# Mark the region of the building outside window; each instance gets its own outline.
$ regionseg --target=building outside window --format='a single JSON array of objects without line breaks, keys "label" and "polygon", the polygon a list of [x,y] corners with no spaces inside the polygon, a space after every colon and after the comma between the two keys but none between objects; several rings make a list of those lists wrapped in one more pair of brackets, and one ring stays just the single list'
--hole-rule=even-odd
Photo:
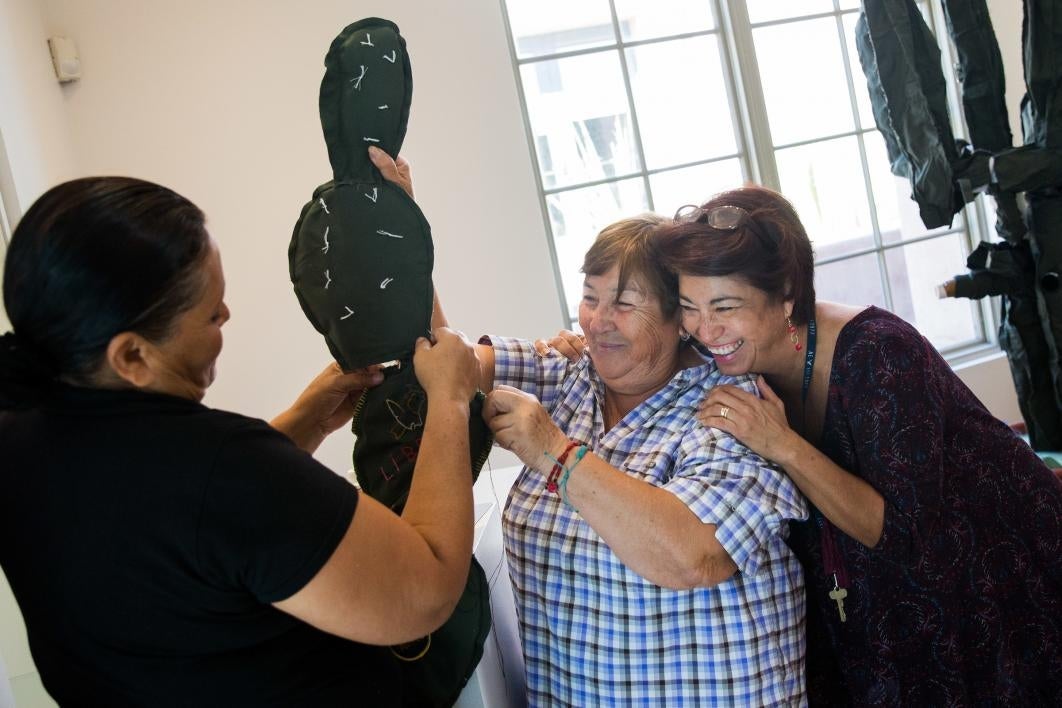
[{"label": "building outside window", "polygon": [[[525,113],[568,316],[574,324],[582,288],[581,259],[599,230],[616,219],[648,210],[670,215],[683,205],[701,203],[715,193],[751,181],[779,190],[793,202],[813,241],[816,255],[816,288],[820,299],[883,306],[911,322],[945,354],[957,355],[989,342],[992,325],[987,306],[970,300],[938,300],[933,286],[965,270],[965,256],[983,232],[983,215],[971,206],[956,216],[951,228],[927,230],[921,223],[907,180],[891,175],[883,139],[874,126],[869,97],[855,47],[854,29],[860,5],[854,0],[503,0]],[[936,31],[939,9],[924,1],[919,6]],[[963,132],[952,84],[953,121],[958,135]]]}]

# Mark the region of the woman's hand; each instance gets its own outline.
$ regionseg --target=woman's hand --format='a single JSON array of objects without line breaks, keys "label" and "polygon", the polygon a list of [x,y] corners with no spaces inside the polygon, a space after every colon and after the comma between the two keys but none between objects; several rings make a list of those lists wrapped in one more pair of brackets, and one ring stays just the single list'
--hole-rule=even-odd
[{"label": "woman's hand", "polygon": [[303,401],[309,415],[317,420],[317,425],[324,437],[339,429],[349,423],[352,417],[355,403],[363,391],[382,382],[383,376],[378,366],[371,366],[344,374],[338,363],[333,362],[312,380],[297,402]]},{"label": "woman's hand", "polygon": [[384,379],[377,365],[345,373],[334,361],[313,379],[291,407],[279,415],[271,422],[272,426],[289,436],[298,446],[312,453],[324,438],[350,421],[354,410],[354,403],[365,389],[378,384]]},{"label": "woman's hand", "polygon": [[568,330],[561,330],[555,337],[549,340],[542,339],[536,340],[534,345],[538,355],[547,356],[554,350],[574,362],[581,358],[586,348],[585,338],[576,332]]},{"label": "woman's hand", "polygon": [[459,401],[466,404],[471,400],[478,388],[479,365],[474,348],[461,333],[444,327],[433,329],[434,343],[425,338],[419,338],[415,345],[414,368],[417,379],[426,392],[429,403],[433,400],[444,400]]},{"label": "woman's hand", "polygon": [[787,454],[800,437],[789,427],[783,403],[768,385],[763,377],[759,376],[756,383],[763,397],[762,399],[734,385],[721,385],[713,388],[699,406],[698,418],[705,426],[718,428],[732,435],[747,447],[762,457],[785,466],[788,461]]},{"label": "woman's hand", "polygon": [[374,146],[369,146],[368,151],[369,158],[381,173],[384,178],[402,188],[412,200],[414,195],[410,164],[400,156],[395,160],[384,151]]},{"label": "woman's hand", "polygon": [[563,452],[569,440],[554,423],[547,412],[535,396],[508,386],[499,386],[488,395],[483,410],[483,418],[492,431],[496,442],[502,447],[515,453],[525,465],[544,473],[552,469],[554,462],[548,455],[555,457]]}]

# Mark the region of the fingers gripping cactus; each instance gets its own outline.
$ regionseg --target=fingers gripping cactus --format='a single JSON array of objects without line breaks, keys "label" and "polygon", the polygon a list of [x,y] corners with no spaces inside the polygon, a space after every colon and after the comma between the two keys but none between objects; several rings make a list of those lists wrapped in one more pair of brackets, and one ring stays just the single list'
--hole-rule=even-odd
[{"label": "fingers gripping cactus", "polygon": [[[396,360],[402,365],[380,385],[363,393],[352,424],[355,433],[354,468],[362,490],[400,513],[408,495],[426,412],[426,397],[413,372],[412,355],[414,340],[431,332],[433,250],[430,227],[421,210],[401,188],[383,179],[367,156],[371,144],[397,157],[405,134],[412,97],[411,69],[405,43],[395,23],[370,17],[349,25],[333,40],[325,60],[326,68],[320,91],[320,115],[334,178],[316,189],[296,223],[289,250],[290,275],[302,309],[315,328],[324,335],[329,350],[345,370]],[[408,705],[452,705],[479,660],[489,624],[489,590],[482,568],[473,560],[466,588],[454,614],[440,630],[411,645],[390,648],[390,656],[400,663],[409,680],[403,683]],[[491,446],[491,436],[480,416],[481,394],[473,402],[470,423],[470,474],[477,476]]]}]

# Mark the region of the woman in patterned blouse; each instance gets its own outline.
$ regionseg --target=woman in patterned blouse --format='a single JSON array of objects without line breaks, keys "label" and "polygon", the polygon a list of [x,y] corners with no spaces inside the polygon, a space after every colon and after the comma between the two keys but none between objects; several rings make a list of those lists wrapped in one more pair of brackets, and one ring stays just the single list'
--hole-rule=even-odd
[{"label": "woman in patterned blouse", "polygon": [[795,525],[790,543],[806,568],[808,593],[808,690],[811,703],[836,706],[1062,705],[1062,486],[1026,444],[986,410],[927,341],[906,322],[883,310],[814,301],[812,245],[792,206],[778,194],[762,188],[743,188],[720,194],[661,233],[662,253],[678,275],[683,327],[706,347],[723,373],[734,376],[757,372],[760,395],[728,384],[711,389],[698,413],[706,426],[732,434],[752,450],[780,465],[813,505],[810,521]]}]

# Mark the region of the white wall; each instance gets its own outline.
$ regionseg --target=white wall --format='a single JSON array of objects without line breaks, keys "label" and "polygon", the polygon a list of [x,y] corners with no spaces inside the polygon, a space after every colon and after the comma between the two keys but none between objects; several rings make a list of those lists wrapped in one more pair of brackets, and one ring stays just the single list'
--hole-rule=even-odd
[{"label": "white wall", "polygon": [[0,0],[0,124],[14,181],[17,200],[23,209],[51,185],[76,175],[72,158],[68,120],[46,43],[48,35],[47,25],[39,3],[32,0]]},{"label": "white wall", "polygon": [[[221,246],[232,312],[217,382],[206,397],[210,405],[262,416],[277,413],[328,360],[327,348],[300,311],[288,280],[286,253],[294,221],[315,187],[331,177],[316,107],[324,56],[332,38],[349,22],[373,14],[395,20],[407,40],[414,72],[413,108],[404,153],[413,164],[418,198],[433,227],[437,248],[436,280],[452,324],[472,336],[489,331],[542,336],[563,324],[498,1],[457,0],[429,13],[423,0],[376,2],[317,0],[309,6],[284,0],[253,2],[202,0],[48,0],[52,31],[73,37],[80,51],[84,79],[64,89],[63,100],[80,173],[124,173],[155,180],[186,194],[206,211],[211,231]],[[317,455],[336,470],[350,467],[351,436],[337,433]]]},{"label": "white wall", "polygon": [[[20,211],[50,186],[75,175],[66,114],[47,48],[47,27],[40,5],[32,0],[0,0],[0,125],[12,180],[9,186],[14,194],[7,194],[9,216],[14,219],[18,213],[9,213],[13,206]],[[10,678],[15,700],[20,708],[54,705],[43,692],[28,649],[23,622],[5,579],[0,573],[0,653],[7,677],[0,675],[0,683]],[[8,328],[7,318],[0,314],[0,333]],[[0,691],[0,704],[6,699],[7,691]],[[3,543],[21,542],[13,539],[1,539]],[[0,264],[4,249],[0,243]]]},{"label": "white wall", "polygon": [[[24,208],[50,186],[74,175],[67,118],[48,52],[45,20],[39,4],[33,0],[0,0],[0,132],[0,185],[5,191],[4,197],[8,219],[15,220]],[[0,333],[10,328],[5,314],[0,310]],[[0,242],[0,266],[3,262],[4,248]]]}]

